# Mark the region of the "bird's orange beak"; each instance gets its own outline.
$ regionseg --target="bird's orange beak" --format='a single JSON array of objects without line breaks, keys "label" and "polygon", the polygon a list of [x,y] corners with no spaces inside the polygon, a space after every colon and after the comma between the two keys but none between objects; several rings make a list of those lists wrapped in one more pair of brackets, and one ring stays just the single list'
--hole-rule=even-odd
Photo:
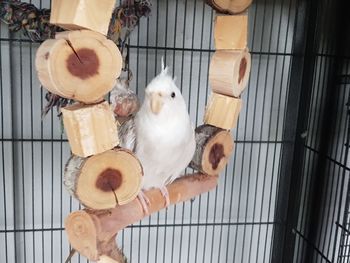
[{"label": "bird's orange beak", "polygon": [[163,101],[162,94],[158,92],[159,93],[151,93],[150,98],[150,104],[151,110],[154,114],[158,114],[161,110],[163,105]]}]

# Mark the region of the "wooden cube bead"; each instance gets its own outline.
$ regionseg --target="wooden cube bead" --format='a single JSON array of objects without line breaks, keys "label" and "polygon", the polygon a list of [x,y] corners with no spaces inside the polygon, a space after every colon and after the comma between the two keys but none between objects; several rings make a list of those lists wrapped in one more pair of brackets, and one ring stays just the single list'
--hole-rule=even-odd
[{"label": "wooden cube bead", "polygon": [[228,130],[236,127],[238,118],[241,108],[242,104],[242,100],[238,98],[231,97],[215,93],[212,93],[210,99],[206,108],[204,119],[204,123],[224,129]]},{"label": "wooden cube bead", "polygon": [[72,0],[68,1],[64,0],[52,0],[50,22],[52,24],[54,24],[66,29],[70,30],[83,29],[88,29],[99,32],[107,36],[110,21],[111,17],[115,4],[115,0]]},{"label": "wooden cube bead", "polygon": [[81,157],[85,157],[97,154],[113,148],[119,144],[119,140],[118,136],[117,127],[113,112],[110,106],[106,101],[101,103],[92,105],[76,104],[63,108],[62,107],[63,120],[65,129],[71,149],[72,153]]},{"label": "wooden cube bead", "polygon": [[217,15],[215,21],[214,32],[215,48],[219,50],[224,49],[244,49],[247,47],[248,29],[248,15],[245,13],[240,15]]}]

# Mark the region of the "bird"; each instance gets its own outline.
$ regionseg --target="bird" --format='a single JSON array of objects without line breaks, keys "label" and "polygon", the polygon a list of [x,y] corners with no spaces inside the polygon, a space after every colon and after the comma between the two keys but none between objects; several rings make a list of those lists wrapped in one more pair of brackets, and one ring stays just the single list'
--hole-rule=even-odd
[{"label": "bird", "polygon": [[142,185],[142,190],[139,195],[140,202],[146,214],[148,213],[147,206],[150,202],[142,192],[153,188],[158,188],[164,197],[166,206],[170,205],[169,195],[166,186],[179,177],[191,161],[195,151],[196,146],[194,129],[190,119],[186,104],[181,92],[168,72],[168,67],[165,67],[163,57],[161,71],[147,86],[145,90],[145,97],[140,109],[135,116],[136,142],[135,153],[143,167],[144,173]]}]

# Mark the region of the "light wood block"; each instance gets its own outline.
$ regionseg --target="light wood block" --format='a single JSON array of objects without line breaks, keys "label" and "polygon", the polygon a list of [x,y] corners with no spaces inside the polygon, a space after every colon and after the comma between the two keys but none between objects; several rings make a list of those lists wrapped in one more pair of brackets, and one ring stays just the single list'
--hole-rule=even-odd
[{"label": "light wood block", "polygon": [[214,54],[211,60],[209,72],[209,79],[212,90],[216,93],[222,94],[235,97],[240,97],[242,92],[246,87],[249,79],[251,64],[251,58],[250,53],[246,50],[238,50],[234,51],[224,50],[217,50]]},{"label": "light wood block", "polygon": [[52,24],[54,24],[66,29],[70,30],[85,29],[89,29],[107,35],[110,21],[111,17],[115,4],[115,0],[52,0],[50,22]]},{"label": "light wood block", "polygon": [[237,124],[237,122],[242,105],[242,100],[238,98],[231,97],[215,93],[213,93],[210,99],[206,108],[204,119],[204,124],[208,124],[224,129],[229,130],[235,128]]},{"label": "light wood block", "polygon": [[62,107],[63,120],[65,129],[73,154],[83,157],[97,154],[113,148],[118,145],[119,141],[117,127],[112,109],[106,101],[95,105],[76,104],[63,108]]},{"label": "light wood block", "polygon": [[226,49],[244,49],[247,47],[248,29],[248,17],[246,13],[239,15],[217,15],[215,20],[214,33],[215,47],[217,50]]}]

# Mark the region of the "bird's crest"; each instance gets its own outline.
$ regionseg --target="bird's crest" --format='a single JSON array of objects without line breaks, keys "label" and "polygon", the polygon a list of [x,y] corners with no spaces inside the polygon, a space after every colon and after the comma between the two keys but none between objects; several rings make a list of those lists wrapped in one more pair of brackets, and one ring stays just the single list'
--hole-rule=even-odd
[{"label": "bird's crest", "polygon": [[162,69],[160,75],[167,75],[168,71],[168,66],[165,66],[164,62],[164,58],[162,55],[161,63]]}]

